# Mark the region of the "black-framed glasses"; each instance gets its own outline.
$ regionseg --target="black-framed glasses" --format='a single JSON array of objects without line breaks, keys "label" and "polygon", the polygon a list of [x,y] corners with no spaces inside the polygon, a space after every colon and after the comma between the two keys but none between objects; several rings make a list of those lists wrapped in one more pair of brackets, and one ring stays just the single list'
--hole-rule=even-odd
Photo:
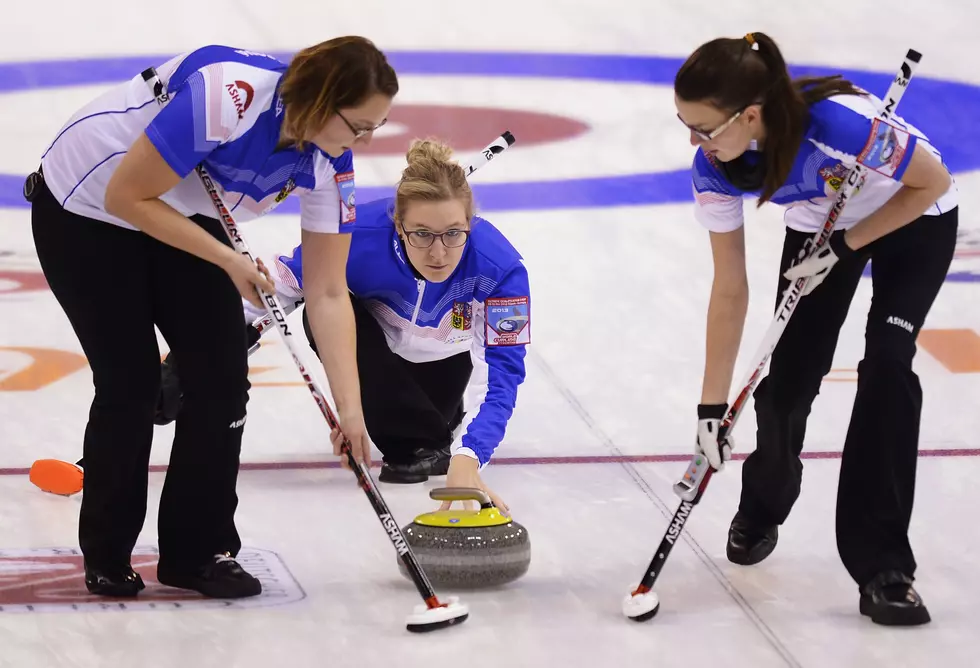
[{"label": "black-framed glasses", "polygon": [[386,118],[377,125],[369,129],[358,129],[353,126],[339,110],[336,113],[345,123],[354,135],[355,140],[377,130],[386,124],[388,119]]},{"label": "black-framed glasses", "polygon": [[405,231],[409,244],[417,248],[430,248],[437,238],[441,240],[442,244],[447,248],[459,248],[465,244],[469,234],[469,230],[452,229],[442,233],[435,233],[425,230],[419,230]]}]

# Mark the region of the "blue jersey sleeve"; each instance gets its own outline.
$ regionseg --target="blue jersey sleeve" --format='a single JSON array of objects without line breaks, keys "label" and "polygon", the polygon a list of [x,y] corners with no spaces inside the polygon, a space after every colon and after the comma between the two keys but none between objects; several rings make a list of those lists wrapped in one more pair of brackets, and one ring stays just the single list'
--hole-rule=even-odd
[{"label": "blue jersey sleeve", "polygon": [[465,430],[452,449],[454,454],[465,454],[476,457],[482,467],[487,465],[504,436],[517,402],[518,388],[526,377],[525,358],[531,337],[530,292],[527,271],[522,263],[518,263],[504,277],[485,300],[483,322],[477,319],[477,329],[472,352],[474,371],[470,387],[470,400],[464,422]]},{"label": "blue jersey sleeve", "polygon": [[159,112],[145,130],[145,134],[174,172],[184,178],[215,149],[230,138],[235,130],[239,119],[231,94],[223,81],[223,69],[219,62],[194,72],[171,93],[171,99]]},{"label": "blue jersey sleeve", "polygon": [[742,193],[725,179],[715,164],[715,158],[708,156],[699,148],[692,163],[692,187],[695,203],[694,211],[696,219],[709,231],[721,233],[734,231],[744,224]]},{"label": "blue jersey sleeve", "polygon": [[898,121],[886,122],[879,119],[872,98],[849,95],[824,100],[813,105],[811,111],[819,128],[813,140],[823,152],[848,164],[859,162],[866,167],[892,179],[901,180],[911,159],[917,139],[916,135],[910,132]]}]

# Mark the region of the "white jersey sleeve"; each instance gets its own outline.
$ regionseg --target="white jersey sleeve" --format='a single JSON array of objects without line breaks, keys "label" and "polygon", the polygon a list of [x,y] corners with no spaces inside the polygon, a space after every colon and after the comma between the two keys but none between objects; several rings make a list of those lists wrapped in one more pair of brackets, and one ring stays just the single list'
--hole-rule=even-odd
[{"label": "white jersey sleeve", "polygon": [[355,199],[355,184],[352,152],[348,151],[338,158],[333,158],[321,152],[317,152],[314,165],[315,183],[314,189],[300,193],[301,224],[302,229],[320,233],[351,233],[356,222]]}]

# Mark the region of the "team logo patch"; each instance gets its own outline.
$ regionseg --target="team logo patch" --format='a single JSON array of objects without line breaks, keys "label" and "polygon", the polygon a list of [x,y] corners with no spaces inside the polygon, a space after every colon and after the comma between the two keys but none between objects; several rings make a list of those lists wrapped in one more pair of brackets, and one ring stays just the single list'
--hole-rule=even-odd
[{"label": "team logo patch", "polygon": [[246,548],[239,553],[237,560],[249,572],[261,581],[263,592],[258,596],[244,599],[226,600],[206,598],[192,591],[165,587],[155,581],[158,551],[151,547],[136,547],[132,557],[132,566],[141,576],[147,587],[135,598],[115,601],[89,594],[84,583],[83,557],[79,549],[71,548],[23,549],[0,550],[0,614],[23,613],[158,610],[241,609],[273,606],[296,602],[306,597],[304,592],[275,552]]},{"label": "team logo patch", "polygon": [[528,296],[504,298],[488,298],[485,303],[486,329],[486,346],[518,345],[530,343],[530,329],[529,300]]},{"label": "team logo patch", "polygon": [[353,171],[335,175],[335,179],[340,193],[341,217],[341,225],[353,224],[356,219],[355,196],[355,184]]},{"label": "team logo patch", "polygon": [[471,329],[472,323],[472,304],[469,302],[454,302],[452,310],[451,321],[451,325],[454,329],[461,330],[467,330]]},{"label": "team logo patch", "polygon": [[[243,119],[245,113],[250,106],[254,97],[254,89],[248,82],[237,80],[232,84],[226,84],[226,88],[230,95],[235,106],[239,120]],[[244,100],[241,98],[244,94]]]},{"label": "team logo patch", "polygon": [[863,165],[885,176],[893,177],[902,161],[910,141],[910,133],[875,118],[872,125],[872,135],[868,142],[857,159]]}]

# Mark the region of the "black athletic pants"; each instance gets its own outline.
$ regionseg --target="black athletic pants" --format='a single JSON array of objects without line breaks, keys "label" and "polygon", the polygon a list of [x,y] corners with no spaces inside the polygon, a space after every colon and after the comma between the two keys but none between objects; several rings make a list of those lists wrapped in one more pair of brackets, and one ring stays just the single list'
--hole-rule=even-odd
[{"label": "black athletic pants", "polygon": [[[184,405],[177,420],[169,467],[161,498],[158,529],[161,566],[172,572],[189,572],[211,561],[214,553],[237,553],[241,545],[233,517],[237,506],[236,485],[249,385],[241,297],[227,274],[216,266],[144,234],[64,211],[45,186],[32,203],[33,236],[44,275],[74,330],[92,369],[95,391],[83,444],[85,475],[79,527],[79,544],[90,567],[109,570],[127,564],[146,515],[148,467],[160,384],[160,353],[153,325],[158,326],[178,361]],[[194,221],[227,245],[227,239],[218,221],[196,216]]]},{"label": "black athletic pants", "polygon": [[[758,423],[757,447],[744,462],[740,512],[752,523],[767,525],[784,523],[800,492],[803,465],[800,459],[810,408],[831,365],[840,330],[869,257],[872,263],[873,298],[867,320],[865,354],[858,366],[857,388],[843,449],[836,512],[838,550],[846,569],[860,586],[883,570],[897,569],[913,577],[916,565],[907,534],[913,506],[922,393],[917,375],[911,370],[918,333],[944,281],[954,252],[958,213],[956,209],[939,216],[925,216],[868,246],[857,258],[838,262],[822,284],[800,302],[772,356],[769,374],[759,384],[754,397]],[[785,238],[776,303],[790,283],[782,277],[810,234],[788,230]],[[844,415],[821,416],[821,420],[843,421]]]},{"label": "black athletic pants", "polygon": [[[419,447],[430,451],[451,446],[453,429],[461,422],[463,415],[463,397],[473,369],[469,353],[461,353],[442,360],[422,363],[410,362],[392,352],[380,325],[360,301],[351,296],[356,325],[357,359],[362,405],[368,434],[389,464],[398,465],[413,462],[413,451]],[[304,328],[313,350],[317,351],[305,307],[303,313]]]}]

